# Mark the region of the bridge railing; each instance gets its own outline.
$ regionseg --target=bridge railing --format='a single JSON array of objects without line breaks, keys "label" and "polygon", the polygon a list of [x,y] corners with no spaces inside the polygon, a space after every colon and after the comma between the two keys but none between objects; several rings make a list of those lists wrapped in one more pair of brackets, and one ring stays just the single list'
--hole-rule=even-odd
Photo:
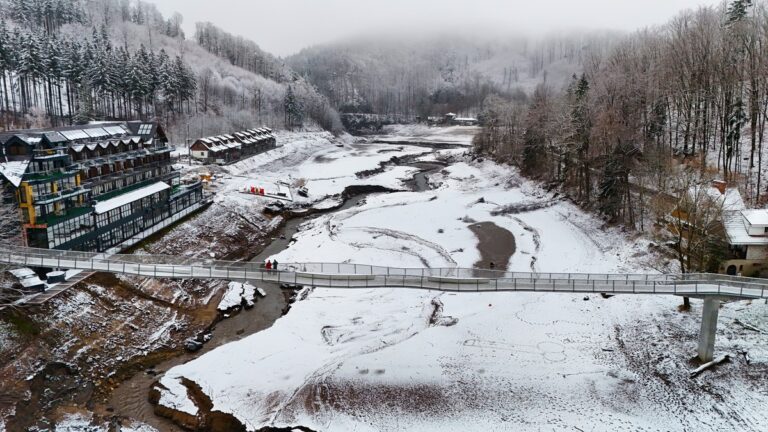
[{"label": "bridge railing", "polygon": [[291,283],[321,281],[329,286],[365,287],[369,285],[368,279],[360,279],[360,275],[377,278],[378,283],[383,280],[385,286],[402,286],[464,291],[500,291],[520,288],[547,291],[633,292],[637,293],[708,294],[717,293],[753,298],[766,298],[768,282],[763,279],[713,274],[621,274],[510,272],[498,270],[467,268],[411,268],[378,266],[349,263],[281,263],[278,270],[266,270],[262,263],[243,261],[228,261],[186,256],[127,254],[114,254],[24,248],[0,245],[0,262],[29,266],[82,269],[158,277],[273,280]]},{"label": "bridge railing", "polygon": [[280,268],[309,273],[334,274],[367,274],[377,276],[439,277],[465,279],[547,279],[577,280],[630,281],[670,281],[679,279],[679,275],[667,274],[606,274],[584,273],[557,273],[535,272],[512,272],[497,270],[455,267],[447,268],[412,268],[392,267],[347,263],[301,263],[297,264],[280,264]]},{"label": "bridge railing", "polygon": [[[666,281],[679,279],[680,275],[660,274],[621,274],[510,272],[497,270],[453,267],[447,268],[411,268],[378,266],[348,263],[287,263],[279,265],[281,269],[311,273],[334,274],[366,274],[370,275],[471,278],[480,278],[495,279],[504,278],[549,279],[606,280],[629,281],[634,280],[653,281]],[[264,264],[245,261],[228,261],[189,256],[182,256],[131,254],[117,254],[109,255],[101,253],[15,247],[0,245],[0,261],[17,263],[22,262],[33,265],[43,259],[66,263],[71,262],[85,263],[92,262],[119,264],[142,264],[160,266],[185,266],[189,267],[257,269],[262,268]]]}]

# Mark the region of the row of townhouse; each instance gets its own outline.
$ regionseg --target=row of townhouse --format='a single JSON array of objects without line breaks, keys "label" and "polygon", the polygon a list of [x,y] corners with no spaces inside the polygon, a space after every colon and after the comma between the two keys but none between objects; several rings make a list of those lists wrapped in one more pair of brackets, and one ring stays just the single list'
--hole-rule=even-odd
[{"label": "row of townhouse", "polygon": [[191,157],[205,163],[226,164],[230,163],[276,148],[276,139],[270,128],[262,127],[263,128],[246,130],[224,135],[201,138],[195,141],[190,148],[190,153]]},{"label": "row of townhouse", "polygon": [[172,168],[171,148],[161,125],[155,122],[110,122],[78,126],[8,132],[0,135],[0,177],[4,178],[6,186],[14,190],[20,211],[25,241],[31,247],[89,251],[103,251],[114,248],[184,211],[194,211],[204,203],[202,183],[180,184],[180,174]]}]

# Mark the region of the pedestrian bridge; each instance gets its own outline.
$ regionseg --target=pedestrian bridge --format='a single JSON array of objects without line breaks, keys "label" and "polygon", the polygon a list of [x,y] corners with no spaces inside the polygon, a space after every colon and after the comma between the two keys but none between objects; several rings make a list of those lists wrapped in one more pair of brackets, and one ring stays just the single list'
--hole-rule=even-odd
[{"label": "pedestrian bridge", "polygon": [[178,256],[109,254],[29,248],[13,246],[0,246],[0,263],[21,266],[95,271],[158,278],[191,279],[216,279],[236,281],[260,281],[343,289],[384,288],[407,288],[457,292],[533,292],[673,295],[704,298],[705,303],[699,352],[701,358],[707,360],[712,358],[716,322],[719,302],[728,299],[768,299],[768,280],[712,274],[617,274],[513,272],[465,268],[398,268],[346,263],[281,263],[277,269],[265,269],[261,263],[227,261]]},{"label": "pedestrian bridge", "polygon": [[215,279],[239,281],[264,281],[333,288],[409,288],[461,292],[475,292],[500,291],[631,294],[664,294],[686,296],[714,296],[738,299],[768,299],[768,280],[712,274],[602,274],[580,273],[511,272],[468,268],[402,268],[343,263],[280,263],[278,269],[265,269],[261,263],[227,261],[178,256],[111,254],[0,246],[0,263],[21,266],[94,271],[158,278],[189,279]]}]

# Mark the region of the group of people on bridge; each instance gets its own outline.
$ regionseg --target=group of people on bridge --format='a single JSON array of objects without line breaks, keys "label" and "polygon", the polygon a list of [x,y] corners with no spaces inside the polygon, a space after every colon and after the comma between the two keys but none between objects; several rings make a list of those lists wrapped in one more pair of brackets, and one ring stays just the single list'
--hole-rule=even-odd
[{"label": "group of people on bridge", "polygon": [[275,260],[267,260],[264,266],[267,270],[273,270],[271,269],[277,270],[278,266],[278,262],[275,258]]}]

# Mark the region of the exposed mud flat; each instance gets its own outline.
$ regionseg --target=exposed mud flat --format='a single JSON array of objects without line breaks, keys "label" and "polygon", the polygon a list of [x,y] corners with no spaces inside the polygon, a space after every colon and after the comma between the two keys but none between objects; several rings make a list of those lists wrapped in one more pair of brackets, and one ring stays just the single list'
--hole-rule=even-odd
[{"label": "exposed mud flat", "polygon": [[516,250],[516,244],[514,235],[508,230],[499,226],[492,222],[481,222],[470,225],[469,228],[477,237],[479,242],[477,247],[481,255],[481,260],[475,263],[475,268],[498,270],[506,270],[510,259]]}]

